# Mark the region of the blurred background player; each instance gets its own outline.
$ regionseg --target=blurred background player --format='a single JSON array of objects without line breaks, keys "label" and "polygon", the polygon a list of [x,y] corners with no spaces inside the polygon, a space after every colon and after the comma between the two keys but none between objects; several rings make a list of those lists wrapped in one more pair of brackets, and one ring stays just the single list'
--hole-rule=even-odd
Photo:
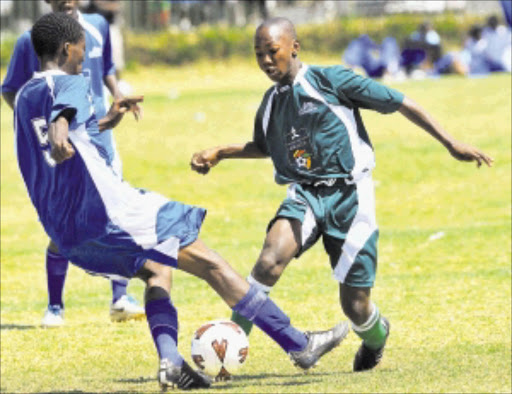
[{"label": "blurred background player", "polygon": [[[86,50],[82,73],[90,81],[92,88],[92,94],[96,115],[100,118],[106,114],[107,102],[104,93],[104,84],[115,99],[123,97],[118,87],[112,55],[108,23],[102,16],[95,14],[81,14],[78,9],[78,0],[46,0],[53,12],[63,12],[78,20],[85,31],[86,43]],[[48,306],[42,321],[42,325],[48,327],[57,327],[64,324],[64,310],[63,291],[69,263],[68,259],[61,255],[55,244],[50,240],[46,253],[46,264],[48,295]],[[39,71],[40,67],[39,62],[31,42],[31,32],[27,31],[19,37],[13,52],[5,78],[2,85],[2,95],[12,109],[17,91],[31,78],[34,72]],[[128,280],[121,278],[111,280],[112,292],[112,301],[110,307],[110,316],[112,321],[122,321],[130,319],[140,319],[144,317],[144,308],[139,305],[133,297],[127,294]],[[112,130],[106,130],[101,133],[97,133],[91,136],[95,143],[102,148],[101,153],[118,177],[122,177],[122,166],[113,135]]]},{"label": "blurred background player", "polygon": [[[293,25],[287,18],[271,18],[257,28],[255,36],[255,52],[259,67],[275,84],[266,92],[256,115],[253,140],[243,144],[226,145],[202,151],[192,155],[191,168],[204,175],[222,160],[234,158],[272,158],[276,183],[288,185],[288,195],[269,224],[261,253],[247,281],[267,294],[277,282],[292,258],[298,257],[323,237],[324,247],[329,256],[334,275],[339,282],[339,293],[342,310],[351,321],[354,332],[363,340],[352,365],[355,372],[372,369],[380,362],[390,330],[390,324],[369,297],[376,276],[378,227],[376,220],[372,171],[375,165],[374,152],[360,114],[360,109],[371,109],[385,114],[397,111],[441,142],[455,159],[491,165],[492,159],[477,149],[454,140],[419,106],[400,92],[358,75],[343,66],[326,67],[308,66],[299,60],[300,45]],[[232,318],[249,334],[252,324],[234,312]]]},{"label": "blurred background player", "polygon": [[349,43],[343,55],[343,61],[349,66],[355,68],[363,68],[367,76],[373,78],[391,77],[392,78],[399,77],[400,69],[400,49],[395,38],[391,37],[385,37],[380,45],[374,42],[367,34],[360,36]]},{"label": "blurred background player", "polygon": [[115,65],[118,88],[125,95],[132,94],[133,90],[129,83],[122,79],[122,73],[125,68],[124,41],[122,30],[122,9],[123,3],[119,0],[90,0],[85,8],[83,8],[84,13],[99,14],[103,16],[107,21],[109,25],[110,38],[112,50],[112,60]]},{"label": "blurred background player", "polygon": [[40,18],[33,27],[31,38],[41,64],[41,70],[18,91],[14,111],[15,149],[19,167],[29,195],[45,230],[64,256],[86,271],[106,276],[138,277],[146,283],[145,300],[147,321],[160,359],[158,379],[164,389],[173,384],[183,389],[210,387],[210,379],[187,364],[177,350],[178,327],[177,311],[170,299],[172,268],[178,268],[206,281],[232,309],[258,326],[287,352],[294,363],[305,370],[314,366],[322,356],[340,344],[347,334],[350,326],[344,322],[327,331],[305,333],[293,327],[288,316],[259,289],[249,284],[216,253],[205,246],[198,236],[206,213],[205,209],[171,201],[156,193],[133,188],[114,173],[90,136],[117,125],[127,110],[137,113],[142,97],[129,97],[115,100],[105,117],[97,119],[91,98],[89,81],[81,74],[86,44],[81,26],[75,19],[63,13],[50,13]]},{"label": "blurred background player", "polygon": [[408,75],[414,74],[416,76],[423,76],[434,69],[434,65],[441,57],[442,53],[441,38],[439,34],[435,31],[430,22],[426,21],[418,26],[417,30],[410,35],[403,45],[403,49],[401,55],[401,64],[405,69]]}]

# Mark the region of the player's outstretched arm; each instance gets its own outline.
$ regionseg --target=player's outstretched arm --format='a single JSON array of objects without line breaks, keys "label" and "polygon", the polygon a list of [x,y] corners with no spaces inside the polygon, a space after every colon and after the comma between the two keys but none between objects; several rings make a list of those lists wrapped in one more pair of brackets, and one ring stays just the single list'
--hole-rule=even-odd
[{"label": "player's outstretched arm", "polygon": [[216,147],[208,149],[198,152],[193,155],[190,163],[191,169],[201,174],[207,174],[211,168],[217,165],[222,159],[243,158],[263,158],[267,157],[257,146],[254,142],[248,142],[244,144],[235,144]]},{"label": "player's outstretched arm", "polygon": [[474,147],[456,140],[443,129],[427,112],[411,99],[406,97],[398,111],[409,120],[430,134],[445,146],[452,156],[458,160],[465,161],[476,161],[478,168],[484,163],[488,166],[492,166],[494,159]]},{"label": "player's outstretched arm", "polygon": [[50,124],[48,132],[48,139],[51,146],[51,157],[59,164],[68,159],[74,156],[75,152],[73,147],[68,139],[69,127],[69,123],[67,118],[63,115],[58,117],[55,121]]},{"label": "player's outstretched arm", "polygon": [[141,109],[139,103],[143,102],[144,96],[128,96],[120,99],[115,99],[112,105],[107,114],[104,118],[100,119],[98,123],[99,130],[102,131],[116,127],[122,119],[126,112],[133,112],[137,121],[141,114]]}]

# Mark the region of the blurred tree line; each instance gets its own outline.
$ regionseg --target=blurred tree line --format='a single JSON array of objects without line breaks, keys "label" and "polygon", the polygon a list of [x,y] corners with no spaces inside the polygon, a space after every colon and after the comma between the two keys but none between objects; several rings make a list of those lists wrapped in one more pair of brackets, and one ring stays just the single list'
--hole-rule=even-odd
[{"label": "blurred tree line", "polygon": [[[482,12],[491,13],[501,9],[498,1],[472,2],[461,0],[454,2],[441,2],[390,0],[339,1],[326,0],[189,0],[78,0],[83,11],[94,11],[96,6],[110,9],[111,18],[106,14],[110,23],[118,25],[124,36],[125,57],[128,63],[138,63],[146,65],[155,63],[178,64],[202,58],[216,59],[235,55],[252,56],[254,26],[269,16],[286,16],[296,23],[302,46],[305,50],[323,53],[341,53],[352,39],[362,34],[367,34],[378,42],[390,34],[400,42],[427,18],[450,47],[460,45],[470,25],[484,19]],[[29,29],[34,21],[42,14],[49,11],[49,6],[42,0],[29,0],[19,1],[1,0],[2,42],[0,57],[0,66],[5,67],[10,57],[16,37],[23,31]],[[417,8],[405,8],[408,3]]]}]

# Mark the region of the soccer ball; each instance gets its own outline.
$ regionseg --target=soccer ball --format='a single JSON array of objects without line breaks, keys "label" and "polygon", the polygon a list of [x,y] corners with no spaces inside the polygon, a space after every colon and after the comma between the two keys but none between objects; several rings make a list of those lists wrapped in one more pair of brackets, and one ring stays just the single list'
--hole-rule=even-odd
[{"label": "soccer ball", "polygon": [[215,320],[204,324],[196,331],[193,337],[191,347],[191,356],[196,365],[204,372],[220,380],[228,380],[234,373],[238,371],[248,356],[249,345],[247,337],[242,329],[234,322],[227,320]]}]

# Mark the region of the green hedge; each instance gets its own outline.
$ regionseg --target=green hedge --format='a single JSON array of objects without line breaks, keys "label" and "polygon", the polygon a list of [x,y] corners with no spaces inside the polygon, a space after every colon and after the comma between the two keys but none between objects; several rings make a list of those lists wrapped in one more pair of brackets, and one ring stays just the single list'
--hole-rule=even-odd
[{"label": "green hedge", "polygon": [[[151,65],[156,63],[167,64],[180,64],[206,58],[219,59],[235,55],[252,57],[254,26],[242,28],[215,26],[206,26],[189,33],[183,32],[167,31],[146,33],[130,31],[125,31],[125,48],[127,64]],[[381,17],[361,18],[341,18],[331,22],[320,24],[302,25],[297,28],[303,50],[319,53],[341,53],[351,40],[362,34],[366,34],[379,43],[385,36],[393,36],[401,43],[422,22],[428,18],[441,36],[445,47],[459,47],[467,31],[472,24],[484,22],[477,16],[446,14],[429,16],[408,14]],[[12,52],[16,37],[2,34],[0,66],[5,68]]]},{"label": "green hedge", "polygon": [[[253,42],[254,26],[243,28],[210,26],[200,28],[190,33],[168,31],[164,32],[148,33],[127,32],[125,40],[127,60],[148,66],[153,63],[178,64],[204,58],[219,59],[233,55],[252,56],[253,50]],[[416,29],[419,24],[427,19],[425,15],[392,15],[394,16],[363,18],[341,18],[331,22],[320,24],[302,25],[297,28],[300,41],[303,49],[309,51],[319,53],[341,53],[351,40],[362,34],[367,34],[377,42],[381,42],[385,36],[394,36],[400,44]],[[466,33],[471,25],[477,23],[483,23],[480,17],[472,16],[444,14],[428,17],[432,24],[442,37],[445,48],[460,47]]]}]

